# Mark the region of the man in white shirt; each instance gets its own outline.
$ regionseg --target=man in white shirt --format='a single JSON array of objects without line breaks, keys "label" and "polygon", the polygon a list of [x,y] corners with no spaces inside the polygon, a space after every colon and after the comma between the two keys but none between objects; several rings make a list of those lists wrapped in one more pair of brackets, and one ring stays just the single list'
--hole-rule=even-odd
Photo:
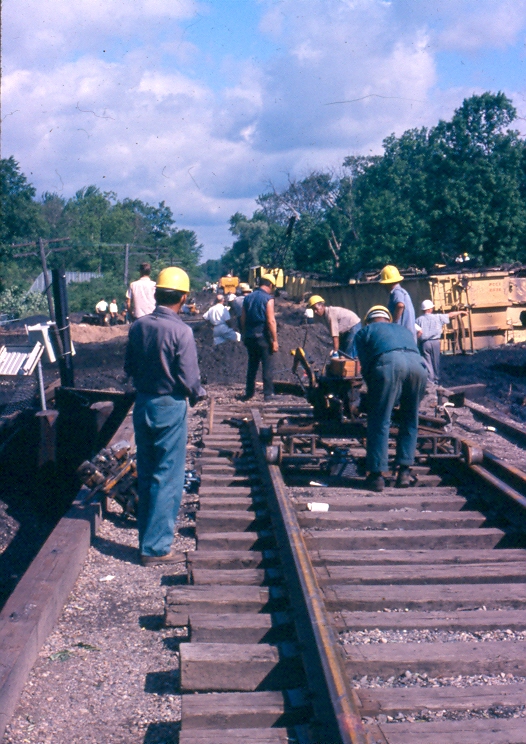
[{"label": "man in white shirt", "polygon": [[115,298],[110,302],[109,306],[110,320],[110,325],[113,325],[112,326],[116,324],[118,320],[118,307],[116,299]]},{"label": "man in white shirt", "polygon": [[126,297],[128,313],[130,314],[132,321],[144,316],[152,313],[156,306],[155,297],[155,283],[150,279],[151,267],[149,263],[142,263],[139,268],[140,274],[140,278],[130,284]]},{"label": "man in white shirt", "polygon": [[108,303],[102,297],[99,302],[96,304],[95,308],[96,312],[99,317],[99,324],[103,327],[106,323],[106,314],[108,310]]},{"label": "man in white shirt", "polygon": [[224,295],[217,295],[215,304],[207,311],[203,314],[203,318],[209,322],[213,327],[214,345],[218,345],[228,340],[241,341],[241,334],[233,330],[228,324],[231,318],[229,310],[225,306],[224,302],[225,300]]}]

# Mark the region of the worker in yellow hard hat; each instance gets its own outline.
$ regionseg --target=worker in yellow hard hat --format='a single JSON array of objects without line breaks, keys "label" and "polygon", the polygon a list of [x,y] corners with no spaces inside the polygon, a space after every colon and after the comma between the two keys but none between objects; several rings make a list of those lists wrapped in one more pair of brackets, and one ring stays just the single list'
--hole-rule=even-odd
[{"label": "worker in yellow hard hat", "polygon": [[137,393],[133,414],[137,453],[139,554],[142,565],[160,565],[177,562],[179,554],[172,552],[175,519],[180,506],[184,484],[187,431],[187,399],[192,407],[206,393],[201,385],[195,341],[190,327],[180,318],[179,314],[190,289],[189,275],[180,267],[169,267],[160,272],[155,289],[156,307],[152,313],[144,315],[131,325],[125,359],[125,372],[132,377]]},{"label": "worker in yellow hard hat", "polygon": [[262,367],[264,401],[271,401],[274,397],[273,368],[273,355],[279,350],[277,331],[277,325],[275,317],[273,292],[276,285],[275,277],[271,274],[263,274],[259,281],[259,287],[253,292],[245,296],[242,309],[241,320],[242,337],[248,353],[248,360],[245,395],[243,399],[248,400],[255,395],[255,382],[260,362]]},{"label": "worker in yellow hard hat", "polygon": [[367,444],[366,467],[369,472],[364,486],[373,491],[382,491],[385,485],[384,474],[388,469],[388,444],[392,410],[399,402],[399,427],[394,468],[397,473],[396,487],[409,487],[412,482],[410,468],[414,461],[418,429],[418,408],[426,390],[427,371],[412,333],[402,325],[393,323],[389,309],[381,305],[371,307],[364,319],[364,326],[356,335],[355,343],[364,379],[367,385]]},{"label": "worker in yellow hard hat", "polygon": [[357,355],[354,346],[354,338],[361,325],[359,316],[351,310],[341,307],[327,305],[324,298],[318,295],[312,295],[307,302],[307,310],[312,309],[314,314],[314,321],[321,322],[326,326],[331,336],[333,348],[332,347],[331,358],[337,358],[341,352],[346,356],[353,358]]},{"label": "worker in yellow hard hat", "polygon": [[387,265],[382,269],[381,274],[380,283],[386,285],[390,288],[390,295],[388,305],[388,309],[392,316],[394,323],[402,325],[410,331],[416,342],[415,312],[414,308],[410,295],[405,289],[401,287],[400,282],[403,281],[403,277],[395,266],[391,265]]}]

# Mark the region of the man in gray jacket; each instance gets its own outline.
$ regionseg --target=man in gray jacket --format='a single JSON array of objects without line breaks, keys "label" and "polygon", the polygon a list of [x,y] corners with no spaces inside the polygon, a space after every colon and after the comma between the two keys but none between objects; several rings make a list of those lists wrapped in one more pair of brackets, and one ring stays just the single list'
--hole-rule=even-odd
[{"label": "man in gray jacket", "polygon": [[126,353],[125,372],[132,377],[137,394],[133,415],[137,452],[138,490],[138,521],[140,558],[143,565],[156,565],[177,561],[177,555],[172,552],[175,521],[181,504],[184,482],[187,435],[187,398],[191,406],[207,394],[201,385],[195,341],[190,327],[181,320],[179,313],[190,289],[188,274],[178,267],[170,267],[160,272],[155,291],[157,306],[153,313],[141,317],[131,325]]}]

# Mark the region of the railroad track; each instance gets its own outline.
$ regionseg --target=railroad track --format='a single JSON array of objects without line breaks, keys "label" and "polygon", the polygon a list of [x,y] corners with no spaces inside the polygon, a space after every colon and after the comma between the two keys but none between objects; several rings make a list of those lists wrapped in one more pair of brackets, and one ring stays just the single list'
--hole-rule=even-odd
[{"label": "railroad track", "polygon": [[[361,437],[342,440],[299,434],[282,419],[308,421],[309,411],[304,405],[265,406],[261,412],[239,404],[235,410],[211,403],[209,429],[197,458],[202,477],[196,512],[197,551],[188,553],[189,585],[167,588],[165,621],[168,626],[188,626],[188,641],[180,644],[182,723],[180,744],[281,744],[288,742],[373,744],[519,744],[526,741],[526,536],[525,531],[526,475],[473,445],[439,434],[421,437],[415,485],[404,490],[389,487],[380,495],[363,490],[354,467],[365,454]],[[269,426],[289,432],[278,450],[276,436],[269,448]],[[328,504],[327,511],[308,511],[311,502]]]}]

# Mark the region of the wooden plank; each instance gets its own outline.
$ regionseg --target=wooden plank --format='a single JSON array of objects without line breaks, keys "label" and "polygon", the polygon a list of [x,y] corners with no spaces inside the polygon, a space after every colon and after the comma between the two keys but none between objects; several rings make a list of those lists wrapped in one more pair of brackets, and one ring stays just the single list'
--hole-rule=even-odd
[{"label": "wooden plank", "polygon": [[206,474],[201,477],[201,482],[204,487],[217,486],[224,486],[239,487],[243,486],[248,487],[251,483],[256,482],[256,475],[240,476],[234,474],[230,475],[220,475]]},{"label": "wooden plank", "polygon": [[282,590],[278,587],[242,586],[227,586],[196,585],[188,587],[179,586],[167,588],[165,600],[165,625],[171,627],[179,627],[187,624],[189,615],[193,613],[211,613],[216,614],[253,612],[258,613],[283,610],[287,604]]},{"label": "wooden plank", "polygon": [[380,724],[379,728],[389,744],[526,744],[526,727],[524,719],[516,719],[506,720],[491,718],[482,720],[470,719],[459,721],[449,721],[418,723]]},{"label": "wooden plank", "polygon": [[286,612],[266,613],[247,613],[201,614],[191,612],[189,620],[190,630],[190,635],[192,642],[208,643],[266,643],[273,644],[279,641],[292,640],[294,627],[290,617]]},{"label": "wooden plank", "polygon": [[421,611],[469,609],[474,609],[484,606],[488,609],[526,609],[526,584],[510,583],[508,584],[482,584],[470,585],[452,584],[404,585],[329,585],[323,588],[329,610],[352,610],[371,611],[380,610],[384,608]]},{"label": "wooden plank", "polygon": [[371,511],[378,512],[385,512],[391,509],[412,509],[422,511],[455,511],[465,508],[467,503],[465,499],[447,494],[440,496],[427,494],[400,496],[400,488],[395,495],[334,496],[330,497],[323,494],[299,498],[297,502],[300,510],[305,510],[308,501],[321,501],[329,504],[330,511],[363,512]]},{"label": "wooden plank", "polygon": [[199,461],[196,464],[203,476],[224,474],[225,475],[233,474],[242,475],[248,475],[257,472],[257,467],[253,464],[236,462],[235,464],[223,460],[223,463],[213,464],[204,464]]},{"label": "wooden plank", "polygon": [[437,688],[413,687],[361,689],[357,692],[363,708],[362,714],[366,716],[375,716],[382,713],[391,715],[400,712],[407,713],[424,710],[434,711],[439,710],[479,710],[499,706],[523,706],[526,698],[526,684],[507,684],[470,687],[441,687]]},{"label": "wooden plank", "polygon": [[238,569],[227,569],[223,570],[217,569],[201,569],[197,568],[192,570],[192,576],[194,585],[250,585],[260,586],[271,581],[271,577],[268,572],[263,569],[254,568]]},{"label": "wooden plank", "polygon": [[475,529],[397,530],[386,531],[378,530],[353,530],[349,529],[333,530],[306,530],[304,534],[309,549],[322,549],[326,548],[337,549],[398,549],[425,548],[429,550],[455,548],[494,548],[504,536],[503,532],[495,528],[479,528]]},{"label": "wooden plank", "polygon": [[203,549],[194,551],[187,554],[189,565],[199,568],[211,568],[215,567],[224,569],[259,568],[279,565],[279,555],[276,549],[266,549],[261,551],[255,550],[217,550],[213,549],[209,550]]},{"label": "wooden plank", "polygon": [[195,691],[236,691],[281,690],[300,686],[304,681],[300,657],[296,656],[284,657],[276,647],[266,644],[239,644],[189,643],[180,645],[180,666],[181,686],[182,692]]},{"label": "wooden plank", "polygon": [[362,630],[366,628],[391,629],[395,630],[406,629],[437,629],[473,631],[480,631],[500,629],[523,630],[526,624],[526,614],[524,610],[462,610],[458,612],[453,611],[411,612],[367,612],[359,611],[355,612],[347,611],[337,612],[333,615],[334,625],[339,631],[352,630]]},{"label": "wooden plank", "polygon": [[184,730],[209,728],[222,729],[286,727],[306,722],[311,710],[308,706],[292,706],[286,691],[268,691],[264,692],[208,693],[182,696],[182,726]]},{"label": "wooden plank", "polygon": [[526,561],[526,549],[509,549],[487,550],[472,549],[444,550],[437,549],[433,550],[422,549],[418,550],[380,550],[319,550],[311,552],[311,559],[314,565],[392,565],[398,565],[415,563],[422,564],[429,563],[434,564],[451,564],[460,565],[464,563],[472,563],[509,562],[513,561],[522,562]]},{"label": "wooden plank", "polygon": [[222,531],[229,532],[233,530],[254,532],[269,524],[269,516],[268,512],[259,510],[255,512],[235,510],[230,511],[222,510],[201,510],[196,513],[196,529],[199,534],[206,532],[218,532]]},{"label": "wooden plank", "polygon": [[513,642],[509,641],[493,642],[477,642],[391,643],[385,644],[343,645],[348,672],[354,676],[365,675],[388,677],[402,674],[407,670],[421,674],[426,673],[431,677],[442,676],[511,673],[523,677],[526,673],[526,642],[519,641]]},{"label": "wooden plank", "polygon": [[256,494],[254,497],[248,496],[242,496],[238,497],[234,496],[228,497],[216,496],[212,497],[206,496],[199,498],[200,509],[203,511],[222,509],[228,511],[236,510],[237,511],[254,511],[257,507],[261,508],[261,505],[266,505],[266,500],[264,496]]},{"label": "wooden plank", "polygon": [[346,512],[342,511],[330,512],[299,512],[298,519],[300,526],[304,528],[333,529],[344,528],[370,530],[423,530],[444,529],[449,528],[456,529],[479,528],[486,520],[485,516],[477,512],[444,511],[436,512],[419,512],[415,510],[406,512]]},{"label": "wooden plank", "polygon": [[305,499],[306,501],[329,500],[333,498],[347,500],[350,502],[357,498],[364,498],[373,500],[377,498],[384,498],[388,497],[399,498],[418,496],[427,498],[450,496],[458,499],[458,491],[455,487],[449,486],[435,486],[427,492],[423,492],[421,487],[412,487],[401,489],[393,487],[387,486],[381,494],[376,493],[359,487],[342,488],[334,487],[308,487],[292,487],[290,490],[291,495],[296,499],[300,500]]},{"label": "wooden plank", "polygon": [[240,497],[244,496],[249,497],[260,491],[256,485],[252,487],[212,486],[208,486],[202,483],[199,490],[199,497],[229,497],[233,496]]},{"label": "wooden plank", "polygon": [[290,737],[287,729],[280,728],[258,729],[192,729],[186,730],[184,727],[179,736],[179,744],[290,744]]},{"label": "wooden plank", "polygon": [[526,562],[494,562],[490,563],[465,564],[459,565],[449,564],[443,565],[415,564],[389,567],[383,566],[335,566],[317,567],[317,573],[321,583],[374,584],[416,584],[493,583],[497,582],[504,583],[516,582],[523,583],[526,579]]},{"label": "wooden plank", "polygon": [[252,568],[261,568],[272,565],[276,565],[278,558],[277,554],[273,551],[245,551],[211,550],[199,549],[201,550],[191,551],[187,554],[187,564],[190,570],[197,568],[235,569]]},{"label": "wooden plank", "polygon": [[84,563],[90,543],[92,512],[73,506],[56,526],[7,601],[0,615],[0,738],[13,712],[39,650],[55,623]]},{"label": "wooden plank", "polygon": [[228,550],[252,550],[259,551],[274,547],[275,543],[271,533],[265,534],[254,532],[211,532],[197,535],[197,540],[198,550],[202,549],[209,550],[213,549]]}]

